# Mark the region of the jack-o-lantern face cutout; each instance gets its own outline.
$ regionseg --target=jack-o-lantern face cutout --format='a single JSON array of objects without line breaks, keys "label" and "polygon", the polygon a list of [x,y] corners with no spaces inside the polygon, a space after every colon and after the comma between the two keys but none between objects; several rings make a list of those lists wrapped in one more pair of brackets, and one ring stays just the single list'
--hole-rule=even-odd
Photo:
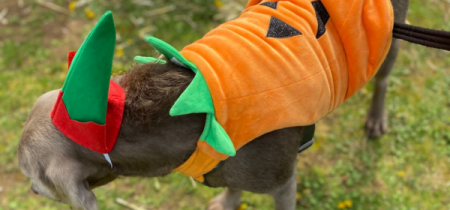
[{"label": "jack-o-lantern face cutout", "polygon": [[[270,23],[266,37],[279,38],[286,38],[303,34],[300,31],[291,26],[280,19],[275,17],[271,17]],[[325,34],[326,30],[325,26],[328,21],[330,17],[329,13],[324,6],[321,1],[316,1],[311,4],[315,10],[317,20],[318,28],[316,35],[317,40],[320,37]],[[265,6],[276,10],[278,6],[278,2],[265,2],[260,4],[261,6]]]}]

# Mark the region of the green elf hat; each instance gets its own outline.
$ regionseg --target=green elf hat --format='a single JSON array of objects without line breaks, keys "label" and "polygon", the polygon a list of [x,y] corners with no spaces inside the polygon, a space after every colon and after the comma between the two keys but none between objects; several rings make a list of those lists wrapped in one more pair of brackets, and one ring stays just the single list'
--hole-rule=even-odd
[{"label": "green elf hat", "polygon": [[113,57],[115,49],[116,32],[112,15],[110,10],[103,15],[87,37],[77,52],[73,52],[69,53],[69,71],[63,86],[60,92],[57,100],[51,113],[52,122],[63,134],[73,141],[93,151],[105,154],[106,159],[110,162],[108,154],[112,149],[116,141],[121,126],[124,109],[125,94],[123,89],[117,84],[110,80]]},{"label": "green elf hat", "polygon": [[[236,152],[233,144],[230,138],[226,132],[216,119],[213,101],[206,81],[201,72],[195,64],[189,61],[177,50],[169,44],[161,40],[151,36],[147,36],[146,41],[155,49],[166,57],[166,59],[179,66],[191,69],[196,75],[191,83],[174,104],[170,111],[170,116],[176,116],[197,113],[206,113],[207,116],[204,129],[200,137],[199,141],[205,141],[218,152],[222,153],[229,156],[235,156]],[[149,57],[136,56],[135,58],[136,62],[141,63],[153,62],[156,63],[164,63],[161,60]]]}]

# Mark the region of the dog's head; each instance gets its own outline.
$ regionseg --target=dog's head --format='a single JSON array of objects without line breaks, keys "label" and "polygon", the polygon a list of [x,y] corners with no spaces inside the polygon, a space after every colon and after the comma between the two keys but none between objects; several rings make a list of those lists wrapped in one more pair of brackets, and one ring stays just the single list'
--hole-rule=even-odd
[{"label": "dog's head", "polygon": [[53,124],[50,117],[50,113],[58,96],[59,90],[55,90],[42,95],[37,101],[33,107],[25,123],[19,146],[18,155],[21,172],[31,179],[31,190],[36,193],[57,201],[70,204],[75,209],[96,209],[96,199],[91,190],[96,187],[108,183],[117,177],[111,174],[111,169],[105,164],[101,154],[97,154],[74,143],[61,133]]},{"label": "dog's head", "polygon": [[[86,148],[69,139],[53,123],[50,114],[58,97],[60,90],[54,90],[44,94],[36,102],[32,108],[24,126],[18,149],[18,158],[22,173],[31,179],[31,190],[50,199],[69,204],[75,209],[97,209],[96,197],[91,190],[115,180],[119,175],[145,176],[150,177],[166,175],[183,162],[196,148],[196,142],[203,128],[204,115],[187,116],[177,118],[174,124],[169,117],[169,110],[174,101],[193,79],[193,73],[169,63],[167,65],[151,64],[135,66],[124,75],[114,78],[115,82],[122,85],[127,91],[127,99],[124,120],[119,137],[113,151],[110,153],[114,168],[112,169],[102,154]],[[158,129],[148,129],[148,127],[158,127]],[[171,132],[159,132],[162,130],[170,130]]]},{"label": "dog's head", "polygon": [[[54,200],[70,204],[75,209],[97,209],[96,198],[91,190],[95,187],[113,180],[117,177],[112,174],[111,166],[105,164],[102,153],[108,153],[111,149],[119,131],[123,110],[124,94],[120,86],[110,81],[111,69],[115,43],[115,27],[111,12],[107,12],[102,17],[76,53],[69,53],[69,72],[62,89],[49,92],[39,98],[32,109],[24,127],[18,151],[19,161],[22,172],[32,180],[31,188],[34,192]],[[110,105],[109,93],[120,92],[119,97],[115,96],[116,101]],[[115,115],[107,115],[106,110],[110,111],[118,106],[123,109],[115,109]],[[115,126],[111,126],[111,120]],[[108,84],[112,83],[112,87]]]}]

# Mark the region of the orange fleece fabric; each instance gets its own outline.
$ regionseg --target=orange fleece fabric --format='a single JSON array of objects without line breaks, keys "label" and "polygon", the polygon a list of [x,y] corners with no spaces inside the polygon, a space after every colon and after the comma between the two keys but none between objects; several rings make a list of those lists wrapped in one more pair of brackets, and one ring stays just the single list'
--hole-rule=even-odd
[{"label": "orange fleece fabric", "polygon": [[[313,5],[319,1],[304,0],[266,1],[250,0],[244,12],[236,19],[225,23],[206,34],[203,38],[184,48],[181,53],[186,59],[194,63],[202,73],[210,90],[217,120],[229,136],[237,150],[252,140],[264,134],[278,129],[295,126],[304,126],[313,124],[336,108],[363,86],[373,77],[382,63],[389,49],[392,40],[393,12],[390,0],[321,0],[327,14],[317,12]],[[219,162],[229,157],[216,151],[204,141],[199,141],[197,149],[187,161],[175,170],[203,182],[203,175],[213,169]],[[318,37],[321,21],[325,23],[325,33]],[[323,19],[329,13],[329,19]],[[290,33],[293,36],[282,36]]]}]

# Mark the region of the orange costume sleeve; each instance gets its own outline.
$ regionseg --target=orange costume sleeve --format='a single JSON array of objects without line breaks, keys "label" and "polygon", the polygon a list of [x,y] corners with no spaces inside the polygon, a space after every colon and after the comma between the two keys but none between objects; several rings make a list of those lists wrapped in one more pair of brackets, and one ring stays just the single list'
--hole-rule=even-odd
[{"label": "orange costume sleeve", "polygon": [[[203,38],[184,48],[181,53],[186,59],[196,65],[205,79],[211,95],[216,119],[226,132],[237,150],[250,141],[264,134],[278,129],[295,126],[304,126],[313,124],[336,108],[363,86],[374,76],[388,52],[392,40],[393,14],[390,0],[328,0],[316,1],[306,0],[266,1],[250,0],[244,12],[236,19],[225,23],[206,34]],[[203,175],[212,170],[220,160],[225,160],[228,156],[218,152],[204,141],[199,141],[197,149],[187,162],[175,170],[203,182]]]}]

